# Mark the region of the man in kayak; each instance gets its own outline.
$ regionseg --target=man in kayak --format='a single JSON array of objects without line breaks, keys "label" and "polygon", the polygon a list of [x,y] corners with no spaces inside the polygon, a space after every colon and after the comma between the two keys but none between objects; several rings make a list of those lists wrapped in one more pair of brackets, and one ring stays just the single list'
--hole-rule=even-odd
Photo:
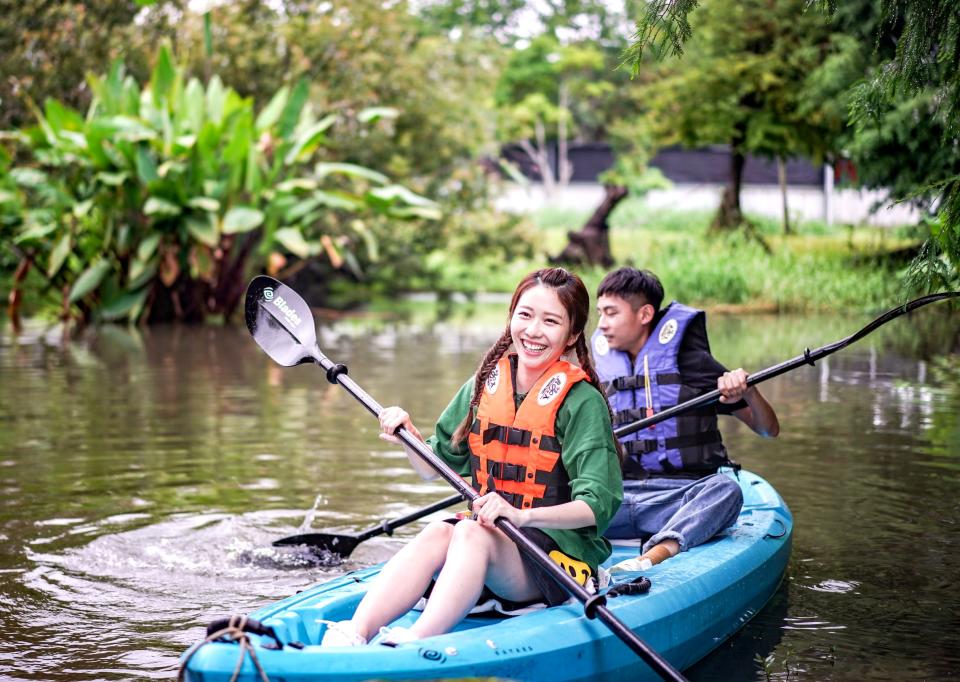
[{"label": "man in kayak", "polygon": [[664,294],[662,284],[652,272],[624,267],[605,276],[598,288],[599,325],[591,341],[596,370],[605,386],[616,429],[717,388],[721,393],[720,403],[676,416],[647,429],[623,437],[624,501],[604,535],[613,539],[646,538],[637,564],[644,569],[704,542],[736,520],[743,502],[740,486],[728,477],[717,473],[719,466],[731,466],[717,426],[717,414],[732,414],[762,437],[776,437],[780,431],[777,415],[755,386],[747,387],[747,374],[742,368],[730,372],[710,354],[703,312],[675,302],[660,310]]}]

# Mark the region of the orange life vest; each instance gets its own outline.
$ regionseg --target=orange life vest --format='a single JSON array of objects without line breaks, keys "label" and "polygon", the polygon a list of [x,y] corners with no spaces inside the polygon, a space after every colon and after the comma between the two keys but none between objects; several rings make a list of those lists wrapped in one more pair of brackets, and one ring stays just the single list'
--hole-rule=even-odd
[{"label": "orange life vest", "polygon": [[495,489],[514,506],[522,509],[559,504],[570,500],[569,478],[561,460],[561,445],[555,434],[556,415],[568,392],[576,382],[587,379],[585,371],[560,359],[543,373],[517,409],[515,403],[511,359],[506,357],[501,359],[487,379],[468,438],[474,485],[481,495]]}]

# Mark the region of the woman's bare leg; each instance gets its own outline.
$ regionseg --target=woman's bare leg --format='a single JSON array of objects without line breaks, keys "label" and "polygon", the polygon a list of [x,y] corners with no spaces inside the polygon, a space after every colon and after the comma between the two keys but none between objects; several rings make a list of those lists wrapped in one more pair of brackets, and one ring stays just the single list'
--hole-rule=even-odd
[{"label": "woman's bare leg", "polygon": [[448,632],[465,616],[476,603],[485,583],[500,596],[513,601],[525,601],[535,599],[542,595],[528,574],[516,545],[499,530],[483,527],[471,520],[464,520],[456,525],[441,569],[424,612],[410,630],[420,638]]},{"label": "woman's bare leg", "polygon": [[379,631],[380,627],[388,624],[413,607],[423,595],[434,575],[444,564],[455,527],[445,522],[433,522],[389,560],[377,577],[358,607],[352,620],[358,633],[368,640]]}]

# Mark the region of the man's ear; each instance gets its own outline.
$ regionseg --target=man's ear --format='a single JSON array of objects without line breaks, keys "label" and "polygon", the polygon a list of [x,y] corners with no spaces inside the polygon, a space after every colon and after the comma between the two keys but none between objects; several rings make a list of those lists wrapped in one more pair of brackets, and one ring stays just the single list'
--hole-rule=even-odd
[{"label": "man's ear", "polygon": [[650,324],[654,318],[656,313],[652,305],[650,304],[644,304],[640,309],[640,319],[643,324],[646,325]]}]

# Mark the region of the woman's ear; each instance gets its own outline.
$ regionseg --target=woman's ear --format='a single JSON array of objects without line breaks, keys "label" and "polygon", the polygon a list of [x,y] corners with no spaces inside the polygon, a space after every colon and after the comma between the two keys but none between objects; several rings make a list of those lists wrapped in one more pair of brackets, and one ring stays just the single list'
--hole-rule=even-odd
[{"label": "woman's ear", "polygon": [[568,353],[575,350],[577,342],[578,342],[583,332],[571,335],[565,348],[564,352]]}]

